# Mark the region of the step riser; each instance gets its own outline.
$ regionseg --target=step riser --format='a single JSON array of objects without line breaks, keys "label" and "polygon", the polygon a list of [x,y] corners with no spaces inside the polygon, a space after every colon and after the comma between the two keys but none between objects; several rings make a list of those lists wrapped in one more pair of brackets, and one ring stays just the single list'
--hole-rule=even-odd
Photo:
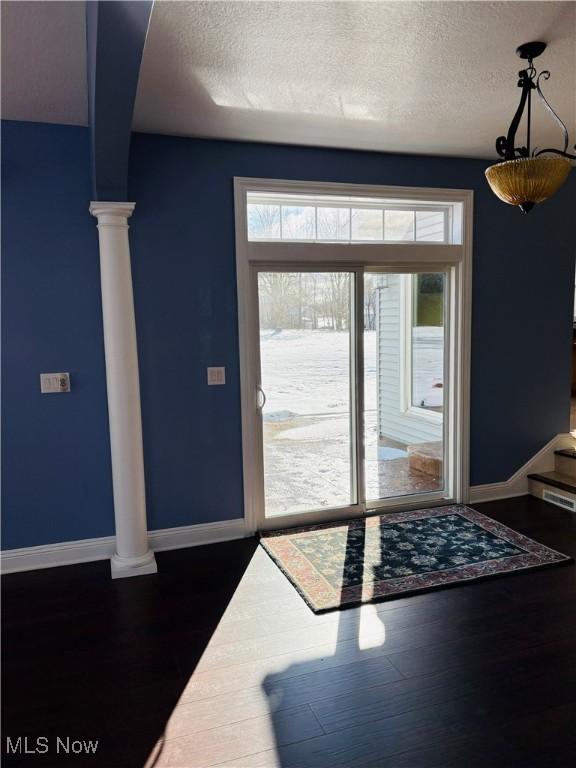
[{"label": "step riser", "polygon": [[442,477],[442,468],[443,464],[442,460],[427,456],[417,454],[409,455],[409,466],[411,470],[423,473],[433,478],[437,479]]},{"label": "step riser", "polygon": [[576,479],[576,461],[570,458],[557,455],[555,457],[555,471],[559,472],[563,474],[568,475]]},{"label": "step riser", "polygon": [[531,495],[537,497],[535,498],[543,499],[543,494],[545,490],[550,491],[555,494],[576,501],[576,493],[572,493],[534,480],[529,480],[529,490]]},{"label": "step riser", "polygon": [[436,441],[428,443],[410,445],[408,448],[409,466],[410,470],[420,472],[436,479],[442,478],[443,468],[443,447],[441,442]]}]

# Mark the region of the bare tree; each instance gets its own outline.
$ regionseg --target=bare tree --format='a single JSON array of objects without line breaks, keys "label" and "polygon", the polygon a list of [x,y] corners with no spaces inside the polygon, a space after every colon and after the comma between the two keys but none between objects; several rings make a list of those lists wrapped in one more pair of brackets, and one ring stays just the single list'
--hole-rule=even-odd
[{"label": "bare tree", "polygon": [[347,272],[314,273],[304,272],[260,272],[259,277],[259,298],[260,324],[262,328],[330,328],[341,331],[349,329],[350,293],[350,278]]},{"label": "bare tree", "polygon": [[364,330],[375,330],[376,324],[376,317],[378,294],[377,280],[374,275],[367,275],[365,276],[364,293]]},{"label": "bare tree", "polygon": [[319,239],[326,240],[348,240],[350,237],[350,208],[317,208],[317,235]]},{"label": "bare tree", "polygon": [[276,205],[262,204],[254,204],[248,204],[248,212],[249,230],[257,237],[280,238],[281,231],[280,226],[280,206]]},{"label": "bare tree", "polygon": [[333,321],[333,328],[336,330],[344,330],[348,328],[349,322],[350,286],[350,279],[348,273],[340,272],[329,272],[328,293]]}]

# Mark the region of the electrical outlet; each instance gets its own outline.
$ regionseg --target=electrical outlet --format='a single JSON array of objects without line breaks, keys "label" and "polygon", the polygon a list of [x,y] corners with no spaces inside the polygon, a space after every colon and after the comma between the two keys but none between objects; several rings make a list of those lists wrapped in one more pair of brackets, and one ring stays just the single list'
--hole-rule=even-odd
[{"label": "electrical outlet", "polygon": [[67,373],[40,373],[41,393],[65,393],[70,392],[70,375]]},{"label": "electrical outlet", "polygon": [[207,367],[207,383],[209,386],[216,385],[225,385],[225,367]]}]

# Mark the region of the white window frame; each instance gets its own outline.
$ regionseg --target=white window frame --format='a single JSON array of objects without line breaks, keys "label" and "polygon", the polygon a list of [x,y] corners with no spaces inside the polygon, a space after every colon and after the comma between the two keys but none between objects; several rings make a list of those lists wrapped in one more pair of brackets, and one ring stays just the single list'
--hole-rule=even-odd
[{"label": "white window frame", "polygon": [[[454,360],[450,381],[445,377],[447,411],[444,415],[444,443],[451,475],[445,478],[445,486],[452,491],[450,496],[443,492],[405,496],[366,505],[361,503],[336,510],[339,518],[364,514],[369,511],[410,509],[436,503],[467,502],[469,494],[469,425],[473,194],[471,190],[455,189],[397,187],[235,177],[234,184],[237,281],[245,525],[248,533],[267,528],[302,524],[302,515],[266,519],[264,515],[262,433],[258,401],[260,369],[258,338],[258,306],[257,285],[253,273],[259,269],[329,269],[331,265],[363,275],[365,269],[401,273],[424,271],[447,271],[450,277],[447,287],[448,300],[447,313],[451,319],[449,345],[445,352],[445,361]],[[369,197],[461,206],[461,217],[456,215],[450,223],[456,243],[370,241],[366,242],[283,241],[249,240],[247,228],[247,192],[333,196]],[[363,383],[361,337],[355,349],[356,383],[358,390],[356,419],[363,419]],[[355,309],[358,322],[363,322],[363,280],[356,279]],[[360,428],[357,450],[360,494],[363,498],[363,430]],[[336,516],[333,510],[305,513],[306,522],[313,523]],[[450,422],[451,413],[455,422],[454,431]]]},{"label": "white window frame", "polygon": [[[414,405],[413,400],[413,333],[413,276],[406,275],[401,288],[400,323],[401,362],[400,373],[400,407],[402,412],[416,416],[421,419],[438,424],[442,423],[443,417],[442,413]],[[446,379],[446,371],[444,373]]]}]

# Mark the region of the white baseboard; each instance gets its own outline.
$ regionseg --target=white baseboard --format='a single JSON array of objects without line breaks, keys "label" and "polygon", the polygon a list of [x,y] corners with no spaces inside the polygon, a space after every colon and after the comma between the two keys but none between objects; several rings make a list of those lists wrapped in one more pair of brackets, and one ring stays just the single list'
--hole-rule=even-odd
[{"label": "white baseboard", "polygon": [[16,549],[5,550],[1,551],[1,573],[7,573],[39,569],[99,560],[110,558],[114,552],[115,546],[115,537],[103,537]]},{"label": "white baseboard", "polygon": [[246,537],[247,533],[244,518],[231,520],[149,531],[148,535],[151,548],[155,551],[162,551],[230,541]]},{"label": "white baseboard", "polygon": [[[68,565],[112,558],[115,548],[114,536],[59,543],[18,549],[4,550],[0,553],[2,574]],[[528,474],[550,471],[554,469],[554,451],[563,448],[576,447],[576,437],[568,433],[557,435],[513,475],[509,480],[497,483],[474,486],[470,488],[469,501],[473,503],[509,498],[529,493]],[[239,539],[250,535],[244,519],[225,521],[149,531],[148,535],[151,549],[155,551],[178,549]]]},{"label": "white baseboard", "polygon": [[528,474],[552,471],[554,468],[554,450],[576,447],[576,439],[571,433],[557,435],[517,471],[509,480],[497,483],[473,486],[470,488],[469,501],[473,503],[509,498],[529,494]]},{"label": "white baseboard", "polygon": [[[81,540],[17,549],[4,550],[0,553],[2,573],[9,573],[55,567],[93,561],[108,559],[114,554],[116,539],[112,536],[99,538]],[[150,546],[153,551],[160,551],[191,547],[243,538],[247,535],[244,518],[234,520],[148,531]]]}]

